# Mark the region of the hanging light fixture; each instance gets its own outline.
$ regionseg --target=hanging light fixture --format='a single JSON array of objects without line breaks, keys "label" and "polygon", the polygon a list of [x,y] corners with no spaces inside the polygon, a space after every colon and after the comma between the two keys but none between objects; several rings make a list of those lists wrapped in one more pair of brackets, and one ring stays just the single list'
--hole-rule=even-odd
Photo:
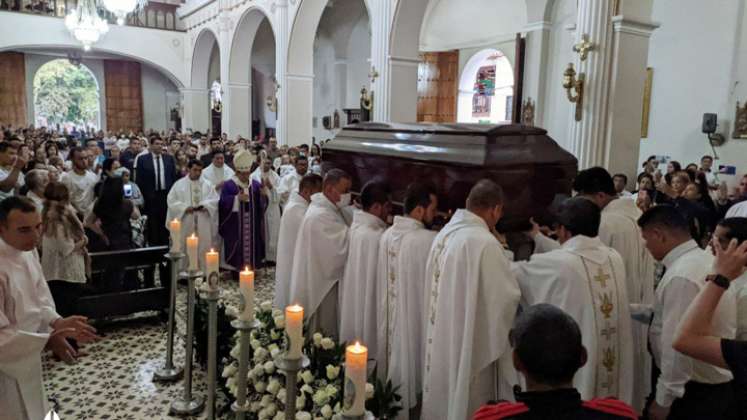
[{"label": "hanging light fixture", "polygon": [[92,44],[96,43],[108,30],[108,23],[98,15],[96,7],[95,0],[79,0],[77,8],[72,10],[65,18],[65,24],[75,39],[82,43],[85,51],[90,50]]},{"label": "hanging light fixture", "polygon": [[147,4],[147,0],[102,0],[102,3],[107,10],[114,14],[117,18],[117,24],[121,26],[124,25],[126,17],[129,13],[132,13],[139,9],[142,9]]}]

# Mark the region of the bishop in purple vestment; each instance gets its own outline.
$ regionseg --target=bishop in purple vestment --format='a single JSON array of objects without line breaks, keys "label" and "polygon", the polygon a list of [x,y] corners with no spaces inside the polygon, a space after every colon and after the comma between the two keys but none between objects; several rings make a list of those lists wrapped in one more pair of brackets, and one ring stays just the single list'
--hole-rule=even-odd
[{"label": "bishop in purple vestment", "polygon": [[236,172],[233,178],[225,182],[221,191],[219,205],[219,231],[224,243],[225,261],[237,271],[243,270],[245,266],[255,269],[261,267],[265,254],[265,246],[263,221],[267,200],[261,193],[261,183],[251,180],[251,155],[245,151],[241,151],[233,158]]}]

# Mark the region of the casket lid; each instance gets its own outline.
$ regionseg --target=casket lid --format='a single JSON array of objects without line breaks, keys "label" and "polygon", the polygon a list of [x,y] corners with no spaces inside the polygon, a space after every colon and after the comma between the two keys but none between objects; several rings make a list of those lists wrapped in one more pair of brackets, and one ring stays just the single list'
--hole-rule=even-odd
[{"label": "casket lid", "polygon": [[538,135],[546,134],[547,130],[537,127],[514,124],[503,124],[499,125],[489,124],[464,123],[395,123],[365,122],[344,127],[342,131],[358,131],[426,134],[472,136],[480,136],[491,137],[504,135],[521,134],[531,134]]}]

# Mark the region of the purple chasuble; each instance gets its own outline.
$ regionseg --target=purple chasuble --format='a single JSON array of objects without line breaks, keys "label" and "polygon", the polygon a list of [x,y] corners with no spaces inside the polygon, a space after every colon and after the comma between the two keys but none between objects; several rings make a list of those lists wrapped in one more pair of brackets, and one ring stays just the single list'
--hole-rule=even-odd
[{"label": "purple chasuble", "polygon": [[231,180],[226,181],[221,191],[219,203],[219,233],[224,241],[225,261],[239,271],[248,265],[252,270],[261,267],[265,255],[264,224],[264,212],[268,202],[265,197],[261,195],[261,184],[255,181],[251,183],[250,201],[246,202],[238,202],[239,212],[233,212],[235,199],[240,192],[240,188],[232,178]]}]

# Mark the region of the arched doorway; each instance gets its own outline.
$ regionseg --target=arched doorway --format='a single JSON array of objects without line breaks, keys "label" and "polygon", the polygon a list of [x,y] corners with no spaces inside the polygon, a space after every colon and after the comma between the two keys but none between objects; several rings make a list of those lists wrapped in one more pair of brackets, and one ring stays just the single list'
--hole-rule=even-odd
[{"label": "arched doorway", "polygon": [[[216,36],[211,30],[205,29],[198,35],[193,52],[191,70],[191,88],[188,93],[192,96],[191,109],[185,109],[185,120],[192,121],[192,126],[187,128],[196,131],[206,131],[215,128],[216,119],[210,103],[210,88],[214,81],[220,82],[220,50]],[[220,114],[217,121],[220,126]],[[189,112],[193,113],[190,118]]]},{"label": "arched doorway", "polygon": [[36,126],[66,128],[69,132],[73,127],[99,129],[101,125],[100,115],[99,86],[91,70],[83,64],[73,64],[66,59],[56,59],[43,64],[34,75],[33,84],[34,110],[34,122]]},{"label": "arched doorway", "polygon": [[499,123],[511,120],[514,79],[513,70],[507,58],[501,51],[494,49],[486,49],[477,53],[466,63],[460,77],[459,88],[457,121],[461,123]]}]

